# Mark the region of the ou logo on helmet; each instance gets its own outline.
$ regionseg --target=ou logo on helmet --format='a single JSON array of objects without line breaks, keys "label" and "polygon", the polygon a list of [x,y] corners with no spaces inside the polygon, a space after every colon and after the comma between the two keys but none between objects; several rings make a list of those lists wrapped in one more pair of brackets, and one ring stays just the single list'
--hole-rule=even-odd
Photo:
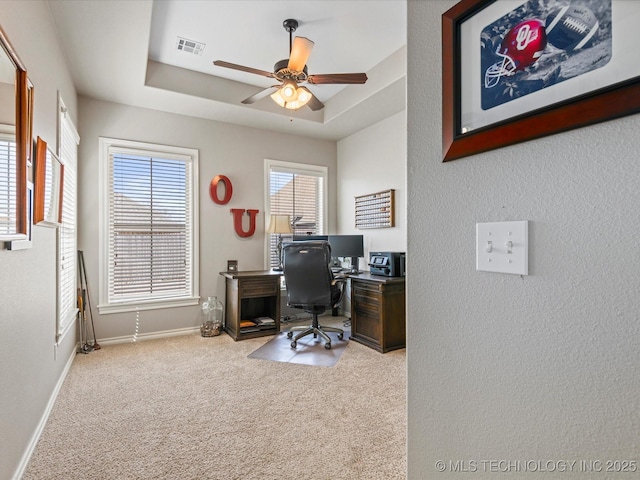
[{"label": "ou logo on helmet", "polygon": [[496,52],[500,60],[488,68],[485,73],[485,87],[490,88],[496,86],[502,76],[509,76],[513,75],[518,71],[523,70],[537,61],[544,51],[547,45],[547,39],[544,22],[538,19],[530,19],[519,23],[508,31]]},{"label": "ou logo on helmet", "polygon": [[537,30],[532,30],[529,23],[525,23],[518,29],[516,37],[516,48],[521,51],[527,48],[528,45],[537,38],[538,34]]}]

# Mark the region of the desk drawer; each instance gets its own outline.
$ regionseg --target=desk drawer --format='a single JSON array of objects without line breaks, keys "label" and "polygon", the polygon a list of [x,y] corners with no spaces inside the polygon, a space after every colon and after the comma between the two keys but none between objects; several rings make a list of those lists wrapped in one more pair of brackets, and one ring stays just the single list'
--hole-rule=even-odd
[{"label": "desk drawer", "polygon": [[365,313],[371,315],[379,316],[380,302],[379,298],[370,294],[365,292],[364,294],[354,289],[354,293],[352,297],[352,308],[359,312]]},{"label": "desk drawer", "polygon": [[380,343],[382,334],[382,325],[381,318],[378,313],[360,309],[356,309],[355,314],[352,318],[352,335],[358,338],[367,340],[367,341],[377,345]]},{"label": "desk drawer", "polygon": [[372,294],[377,295],[381,293],[382,289],[382,285],[367,282],[357,281],[352,279],[352,288],[356,291],[362,294]]},{"label": "desk drawer", "polygon": [[242,279],[239,288],[241,297],[257,297],[275,295],[279,286],[277,282],[270,278],[267,282],[263,279],[253,279],[250,278],[246,279]]}]

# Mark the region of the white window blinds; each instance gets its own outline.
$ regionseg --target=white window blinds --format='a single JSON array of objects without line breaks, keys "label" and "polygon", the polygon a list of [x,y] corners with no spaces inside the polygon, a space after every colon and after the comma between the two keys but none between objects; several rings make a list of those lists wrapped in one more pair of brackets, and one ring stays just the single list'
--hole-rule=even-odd
[{"label": "white window blinds", "polygon": [[[275,214],[290,215],[294,235],[317,234],[323,234],[325,230],[325,208],[327,173],[326,167],[271,161],[267,161],[268,188],[267,211],[270,215]],[[278,240],[278,234],[271,234],[268,239],[269,267],[276,267],[279,263],[276,247]],[[283,241],[291,240],[291,236],[283,235]]]},{"label": "white window blinds", "polygon": [[16,180],[17,176],[16,169],[16,146],[14,133],[10,130],[14,127],[7,127],[0,130],[0,192],[3,192],[0,196],[0,235],[5,234],[9,234],[15,232],[17,218],[16,215]]},{"label": "white window blinds", "polygon": [[108,170],[107,249],[106,253],[107,269],[106,301],[101,297],[101,303],[135,305],[180,299],[192,299],[197,296],[197,214],[194,202],[195,170],[196,163],[193,156],[168,153],[159,147],[158,151],[139,150],[111,145],[108,149]]},{"label": "white window blinds", "polygon": [[57,332],[58,338],[64,335],[75,319],[77,310],[76,276],[77,270],[77,152],[79,140],[79,136],[70,118],[66,113],[66,109],[62,106],[60,114],[60,161],[64,165],[63,188],[62,221],[58,229],[58,317]]}]

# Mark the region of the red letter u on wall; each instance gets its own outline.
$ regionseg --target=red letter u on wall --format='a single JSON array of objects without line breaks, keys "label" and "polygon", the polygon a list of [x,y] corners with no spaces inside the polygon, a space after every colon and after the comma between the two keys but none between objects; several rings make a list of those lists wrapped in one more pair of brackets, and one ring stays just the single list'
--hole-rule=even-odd
[{"label": "red letter u on wall", "polygon": [[244,209],[229,209],[233,215],[234,219],[234,228],[238,236],[244,238],[252,236],[255,232],[256,224],[256,217],[259,212],[259,210],[250,209],[246,210],[249,216],[249,230],[245,232],[243,229],[243,219]]}]

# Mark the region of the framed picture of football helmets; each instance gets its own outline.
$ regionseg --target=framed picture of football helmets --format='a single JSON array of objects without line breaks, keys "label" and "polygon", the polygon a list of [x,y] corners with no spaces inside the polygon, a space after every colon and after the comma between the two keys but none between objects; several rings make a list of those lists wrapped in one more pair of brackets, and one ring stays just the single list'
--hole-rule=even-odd
[{"label": "framed picture of football helmets", "polygon": [[629,19],[640,18],[640,3],[621,0],[462,0],[442,15],[443,74],[443,161],[453,160],[497,148],[640,112],[640,67],[634,47],[640,39],[640,33]]}]

